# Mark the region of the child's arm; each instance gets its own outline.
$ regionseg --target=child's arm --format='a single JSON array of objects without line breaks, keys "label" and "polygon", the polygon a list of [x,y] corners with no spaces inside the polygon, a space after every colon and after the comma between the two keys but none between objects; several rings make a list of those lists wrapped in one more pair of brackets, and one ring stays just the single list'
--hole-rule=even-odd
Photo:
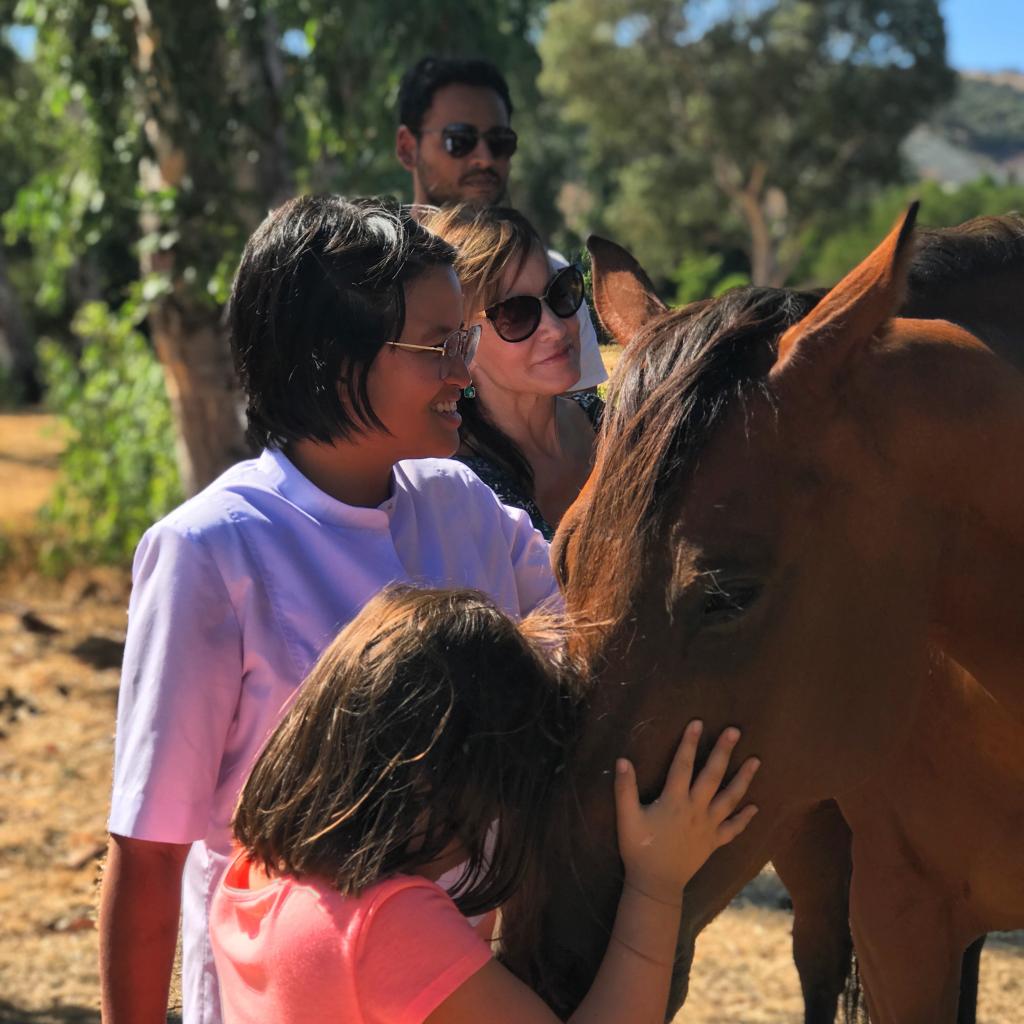
[{"label": "child's arm", "polygon": [[[616,766],[615,791],[620,851],[625,869],[625,881],[609,945],[590,990],[571,1019],[574,1024],[664,1024],[682,905],[682,889],[715,849],[740,835],[757,810],[750,804],[734,815],[758,768],[757,759],[747,759],[727,787],[718,791],[740,733],[728,728],[718,740],[704,768],[691,784],[693,765],[701,729],[700,722],[691,722],[684,734],[660,797],[649,806],[640,805],[633,766],[621,759]],[[469,1024],[483,1019],[499,1024],[553,1024],[558,1020],[541,999],[497,962],[491,962],[463,984],[428,1017],[427,1024]]]}]

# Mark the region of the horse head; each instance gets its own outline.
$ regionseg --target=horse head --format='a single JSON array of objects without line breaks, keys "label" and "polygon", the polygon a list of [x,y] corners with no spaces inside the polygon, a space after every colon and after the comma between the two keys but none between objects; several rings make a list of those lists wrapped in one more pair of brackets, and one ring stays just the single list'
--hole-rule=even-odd
[{"label": "horse head", "polygon": [[819,301],[815,294],[749,287],[674,311],[665,310],[633,257],[610,242],[593,240],[595,298],[600,319],[626,347],[613,384],[592,478],[561,524],[552,553],[572,615],[585,624],[574,636],[575,653],[588,668],[594,683],[584,734],[565,781],[545,877],[528,894],[534,910],[517,924],[515,904],[509,909],[508,959],[561,1008],[572,1004],[585,990],[607,941],[620,883],[609,769],[618,754],[635,760],[642,793],[657,794],[683,727],[691,717],[703,718],[709,738],[730,724],[744,731],[737,759],[756,753],[764,763],[750,796],[762,811],[743,837],[714,856],[687,889],[680,949],[680,1001],[694,936],[765,862],[789,815],[823,798],[840,796],[871,777],[906,737],[928,676],[935,632],[949,594],[948,561],[962,536],[961,508],[948,495],[983,483],[969,463],[978,447],[956,439],[974,425],[982,400],[992,400],[991,353],[976,338],[952,324],[895,319],[904,301],[916,209],[912,208],[877,249]]}]

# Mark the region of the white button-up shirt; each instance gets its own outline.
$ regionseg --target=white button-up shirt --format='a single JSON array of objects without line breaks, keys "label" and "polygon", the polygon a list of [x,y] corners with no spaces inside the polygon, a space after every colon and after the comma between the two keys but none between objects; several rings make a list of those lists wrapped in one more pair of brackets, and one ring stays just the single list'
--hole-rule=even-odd
[{"label": "white button-up shirt", "polygon": [[118,715],[110,831],[121,836],[192,845],[183,880],[183,995],[185,1024],[213,1024],[221,1018],[207,927],[209,906],[230,850],[230,821],[240,788],[261,746],[278,721],[284,705],[332,638],[384,586],[395,581],[480,589],[515,618],[558,598],[545,543],[522,511],[505,507],[469,469],[451,460],[408,460],[393,467],[391,497],[378,508],[349,507],[319,490],[278,451],[265,451],[260,458],[238,464],[150,529],[137,547]]}]

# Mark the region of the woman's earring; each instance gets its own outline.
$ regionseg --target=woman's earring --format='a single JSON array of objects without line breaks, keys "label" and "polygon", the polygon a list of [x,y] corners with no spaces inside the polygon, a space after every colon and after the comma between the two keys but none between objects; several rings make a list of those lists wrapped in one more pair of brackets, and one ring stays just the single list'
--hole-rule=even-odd
[{"label": "woman's earring", "polygon": [[471,399],[476,398],[477,390],[474,385],[471,384],[462,389],[462,398]]}]

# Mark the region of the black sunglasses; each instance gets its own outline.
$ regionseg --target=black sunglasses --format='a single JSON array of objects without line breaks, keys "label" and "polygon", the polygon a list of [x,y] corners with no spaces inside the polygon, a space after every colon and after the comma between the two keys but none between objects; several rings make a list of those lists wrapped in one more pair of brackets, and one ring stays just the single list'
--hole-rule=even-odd
[{"label": "black sunglasses", "polygon": [[493,158],[498,159],[511,157],[516,151],[518,139],[514,130],[509,127],[495,126],[481,133],[475,125],[462,123],[452,123],[440,129],[422,130],[419,134],[440,134],[445,151],[454,158],[461,158],[471,153],[476,147],[482,136]]},{"label": "black sunglasses", "polygon": [[515,343],[526,340],[539,326],[542,315],[542,300],[559,318],[568,319],[577,313],[584,299],[584,276],[577,267],[567,266],[557,272],[550,280],[542,297],[523,295],[509,297],[486,308],[482,313],[492,324],[497,334],[506,342]]}]

